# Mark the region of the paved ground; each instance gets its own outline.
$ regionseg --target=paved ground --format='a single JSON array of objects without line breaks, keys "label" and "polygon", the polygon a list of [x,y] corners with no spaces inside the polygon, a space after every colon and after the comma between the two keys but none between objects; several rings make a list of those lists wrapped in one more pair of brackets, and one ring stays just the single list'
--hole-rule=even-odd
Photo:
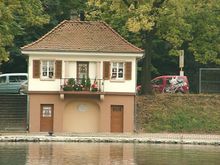
[{"label": "paved ground", "polygon": [[85,134],[66,134],[56,133],[51,136],[49,134],[45,133],[0,133],[0,142],[124,142],[129,143],[127,142],[144,143],[161,143],[184,144],[193,144],[216,145],[220,145],[220,135],[198,134],[183,134],[163,133],[146,133],[142,134],[130,133],[119,134],[107,133]]}]

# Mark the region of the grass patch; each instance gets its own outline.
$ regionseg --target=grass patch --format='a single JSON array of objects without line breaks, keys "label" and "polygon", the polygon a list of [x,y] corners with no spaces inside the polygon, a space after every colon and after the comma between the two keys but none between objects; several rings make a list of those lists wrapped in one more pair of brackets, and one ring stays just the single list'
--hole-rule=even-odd
[{"label": "grass patch", "polygon": [[138,103],[137,122],[138,127],[139,131],[148,132],[162,132],[185,133],[215,133],[220,134],[220,97],[212,97],[208,96],[198,97],[201,95],[191,95],[193,96],[185,95],[181,96],[169,95],[159,95],[157,96],[150,96],[146,97],[142,96],[137,96],[142,98],[138,98]]}]

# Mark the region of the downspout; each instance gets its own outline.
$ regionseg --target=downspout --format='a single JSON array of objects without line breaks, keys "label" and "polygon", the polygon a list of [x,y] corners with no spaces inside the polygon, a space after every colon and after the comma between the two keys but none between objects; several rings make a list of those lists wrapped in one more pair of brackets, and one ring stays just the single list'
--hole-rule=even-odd
[{"label": "downspout", "polygon": [[[136,98],[136,87],[135,89],[134,102],[134,128],[133,132],[137,132],[136,123],[136,115],[137,111]],[[138,63],[136,59],[135,68],[135,74],[136,72],[135,76],[136,74],[135,79],[135,88],[137,85],[137,75],[138,77],[137,70],[137,65],[138,67],[137,63]]]},{"label": "downspout", "polygon": [[[29,132],[29,125],[30,121],[29,123],[30,117],[29,118],[30,112],[30,101],[28,91],[26,96],[27,98],[27,116],[26,127],[26,131]],[[29,89],[29,65],[30,67],[29,62],[29,56],[27,62],[28,63],[28,67],[27,71],[28,75],[28,86],[27,89],[28,87],[27,92]]]}]

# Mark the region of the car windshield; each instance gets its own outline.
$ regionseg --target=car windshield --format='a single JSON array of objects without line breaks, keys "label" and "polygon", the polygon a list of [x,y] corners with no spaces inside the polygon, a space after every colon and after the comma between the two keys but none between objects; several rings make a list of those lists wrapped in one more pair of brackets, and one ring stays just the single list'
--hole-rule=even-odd
[{"label": "car windshield", "polygon": [[152,80],[152,84],[155,85],[159,85],[163,84],[163,80],[161,79],[154,79],[156,80]]}]

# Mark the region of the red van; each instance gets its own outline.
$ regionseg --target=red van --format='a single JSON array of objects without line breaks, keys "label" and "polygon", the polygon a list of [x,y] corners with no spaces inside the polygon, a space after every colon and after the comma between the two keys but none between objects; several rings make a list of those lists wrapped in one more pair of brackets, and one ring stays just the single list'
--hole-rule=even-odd
[{"label": "red van", "polygon": [[[153,90],[156,93],[188,93],[189,91],[189,87],[188,78],[186,76],[172,75],[163,75],[165,76],[160,76],[153,79],[151,82]],[[141,88],[141,86],[138,86],[137,88],[137,92],[140,92]]]},{"label": "red van", "polygon": [[164,76],[160,76],[155,78],[151,81],[153,90],[157,93],[188,93],[189,91],[189,87],[188,78],[186,76],[170,75],[166,75]]}]

